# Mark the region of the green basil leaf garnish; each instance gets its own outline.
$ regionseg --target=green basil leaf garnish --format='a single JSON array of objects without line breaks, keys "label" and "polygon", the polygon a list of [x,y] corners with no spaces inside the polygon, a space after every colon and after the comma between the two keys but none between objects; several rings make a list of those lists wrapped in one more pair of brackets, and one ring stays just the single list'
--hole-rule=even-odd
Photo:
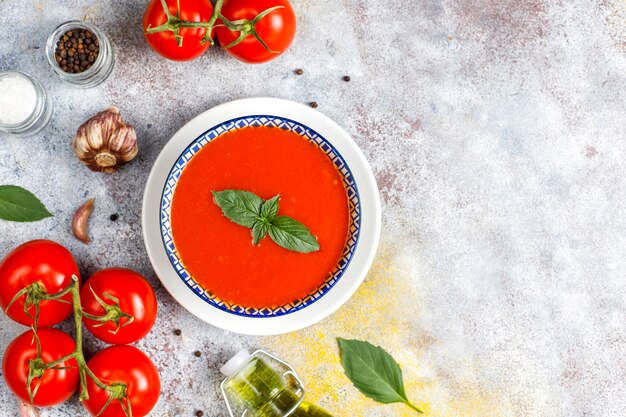
[{"label": "green basil leaf garnish", "polygon": [[260,221],[256,221],[252,228],[253,245],[258,245],[261,240],[268,234],[269,230],[269,223]]},{"label": "green basil leaf garnish", "polygon": [[267,221],[271,221],[277,214],[278,210],[278,202],[280,198],[280,195],[278,195],[266,201],[262,204],[261,210],[260,217],[267,220]]},{"label": "green basil leaf garnish", "polygon": [[271,221],[269,229],[269,234],[272,240],[278,245],[290,250],[303,253],[307,253],[317,251],[320,247],[314,235],[312,235],[308,228],[301,223],[287,216],[277,216]]},{"label": "green basil leaf garnish", "polygon": [[268,234],[275,243],[288,250],[304,253],[318,251],[320,247],[315,236],[301,223],[287,216],[278,216],[280,194],[265,200],[251,192],[242,190],[226,190],[222,191],[212,191],[215,203],[219,206],[225,216],[232,221],[240,225],[251,229],[253,245],[257,245]]},{"label": "green basil leaf garnish", "polygon": [[341,350],[341,361],[346,374],[356,388],[366,396],[378,402],[386,404],[393,403],[404,403],[419,413],[423,412],[409,401],[405,391],[401,368],[391,355],[381,348],[364,341],[354,340],[338,339]]},{"label": "green basil leaf garnish", "polygon": [[213,191],[215,203],[220,207],[224,215],[230,220],[242,226],[251,228],[257,220],[260,214],[261,207],[264,201],[258,196],[250,192],[241,190],[225,190],[223,191]]},{"label": "green basil leaf garnish", "polygon": [[34,222],[52,216],[52,215],[35,195],[22,187],[10,185],[0,185],[0,219],[18,222]]}]

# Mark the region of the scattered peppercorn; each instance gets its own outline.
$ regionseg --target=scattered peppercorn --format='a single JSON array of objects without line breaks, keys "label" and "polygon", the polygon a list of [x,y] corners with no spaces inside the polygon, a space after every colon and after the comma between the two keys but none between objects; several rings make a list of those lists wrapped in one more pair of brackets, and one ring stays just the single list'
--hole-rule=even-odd
[{"label": "scattered peppercorn", "polygon": [[195,351],[194,354],[196,357],[200,357],[201,356],[201,352],[199,351]]},{"label": "scattered peppercorn", "polygon": [[180,336],[182,333],[182,331],[180,329],[176,329],[175,331],[174,329],[174,333],[176,336]]},{"label": "scattered peppercorn", "polygon": [[113,221],[117,221],[119,219],[119,215],[117,213],[110,215],[110,220]]},{"label": "scattered peppercorn", "polygon": [[317,108],[318,107],[318,103],[314,101],[312,102],[311,103],[310,101],[309,106],[313,108]]},{"label": "scattered peppercorn", "polygon": [[343,77],[343,81],[348,82],[352,81],[351,80],[351,77],[346,75],[346,76]]},{"label": "scattered peppercorn", "polygon": [[202,417],[204,415],[203,411],[199,410],[197,411],[196,411],[195,415],[198,417]]},{"label": "scattered peppercorn", "polygon": [[77,28],[77,29],[70,30],[63,34],[57,43],[55,54],[55,59],[61,69],[68,73],[80,73],[86,71],[94,64],[99,53],[99,42],[96,36],[90,30]]},{"label": "scattered peppercorn", "polygon": [[296,73],[294,74],[301,75],[305,72],[301,69],[297,69],[294,72]]}]

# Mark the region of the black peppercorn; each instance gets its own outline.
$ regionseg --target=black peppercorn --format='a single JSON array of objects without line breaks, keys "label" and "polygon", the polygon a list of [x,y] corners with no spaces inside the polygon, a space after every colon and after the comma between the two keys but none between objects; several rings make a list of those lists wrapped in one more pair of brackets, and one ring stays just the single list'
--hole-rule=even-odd
[{"label": "black peppercorn", "polygon": [[310,101],[309,106],[313,108],[317,108],[318,107],[318,103],[314,101],[312,102],[311,103]]},{"label": "black peppercorn", "polygon": [[182,331],[180,329],[176,329],[175,331],[174,329],[174,333],[176,336],[180,336],[182,333]]},{"label": "black peppercorn", "polygon": [[99,53],[98,41],[94,34],[88,30],[79,28],[65,32],[57,43],[55,54],[55,58],[61,69],[66,72],[71,73],[78,73],[86,71],[94,64]]},{"label": "black peppercorn", "polygon": [[201,352],[199,351],[195,351],[194,354],[196,357],[200,357],[201,356]]},{"label": "black peppercorn", "polygon": [[294,74],[301,75],[305,72],[301,69],[297,69],[294,72],[296,73]]},{"label": "black peppercorn", "polygon": [[115,213],[111,215],[110,218],[111,221],[117,221],[119,217],[120,216],[116,213]]},{"label": "black peppercorn", "polygon": [[343,77],[343,81],[348,82],[352,81],[351,80],[351,77],[346,75],[346,76]]},{"label": "black peppercorn", "polygon": [[204,414],[204,412],[200,410],[196,411],[195,415],[198,417],[202,417]]}]

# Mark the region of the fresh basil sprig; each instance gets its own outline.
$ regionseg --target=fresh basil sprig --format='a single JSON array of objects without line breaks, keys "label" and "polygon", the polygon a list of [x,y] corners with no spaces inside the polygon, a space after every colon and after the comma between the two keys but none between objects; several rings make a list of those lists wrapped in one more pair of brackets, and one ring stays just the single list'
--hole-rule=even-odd
[{"label": "fresh basil sprig", "polygon": [[17,222],[34,222],[52,216],[52,215],[35,195],[22,187],[10,185],[0,185],[0,219]]},{"label": "fresh basil sprig", "polygon": [[237,224],[251,229],[253,244],[256,245],[268,235],[275,243],[284,248],[296,252],[307,253],[318,251],[320,247],[316,238],[305,225],[288,216],[278,216],[280,194],[265,201],[252,192],[241,190],[224,190],[222,191],[212,191],[215,202],[226,217]]},{"label": "fresh basil sprig", "polygon": [[405,404],[419,413],[424,412],[409,401],[405,391],[401,368],[391,355],[381,348],[364,341],[354,340],[338,339],[341,350],[341,361],[346,374],[356,388],[366,396],[378,402],[386,404],[399,402]]}]

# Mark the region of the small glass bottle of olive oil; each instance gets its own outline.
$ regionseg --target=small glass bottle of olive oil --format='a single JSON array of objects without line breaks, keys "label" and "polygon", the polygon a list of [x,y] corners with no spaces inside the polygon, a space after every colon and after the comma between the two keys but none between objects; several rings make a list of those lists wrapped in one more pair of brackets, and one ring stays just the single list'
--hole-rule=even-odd
[{"label": "small glass bottle of olive oil", "polygon": [[227,377],[220,386],[231,417],[285,417],[289,416],[298,417],[332,417],[329,413],[319,407],[304,401],[305,388],[302,382],[292,367],[269,353],[259,350],[251,354],[244,350],[239,352],[219,370]]}]

